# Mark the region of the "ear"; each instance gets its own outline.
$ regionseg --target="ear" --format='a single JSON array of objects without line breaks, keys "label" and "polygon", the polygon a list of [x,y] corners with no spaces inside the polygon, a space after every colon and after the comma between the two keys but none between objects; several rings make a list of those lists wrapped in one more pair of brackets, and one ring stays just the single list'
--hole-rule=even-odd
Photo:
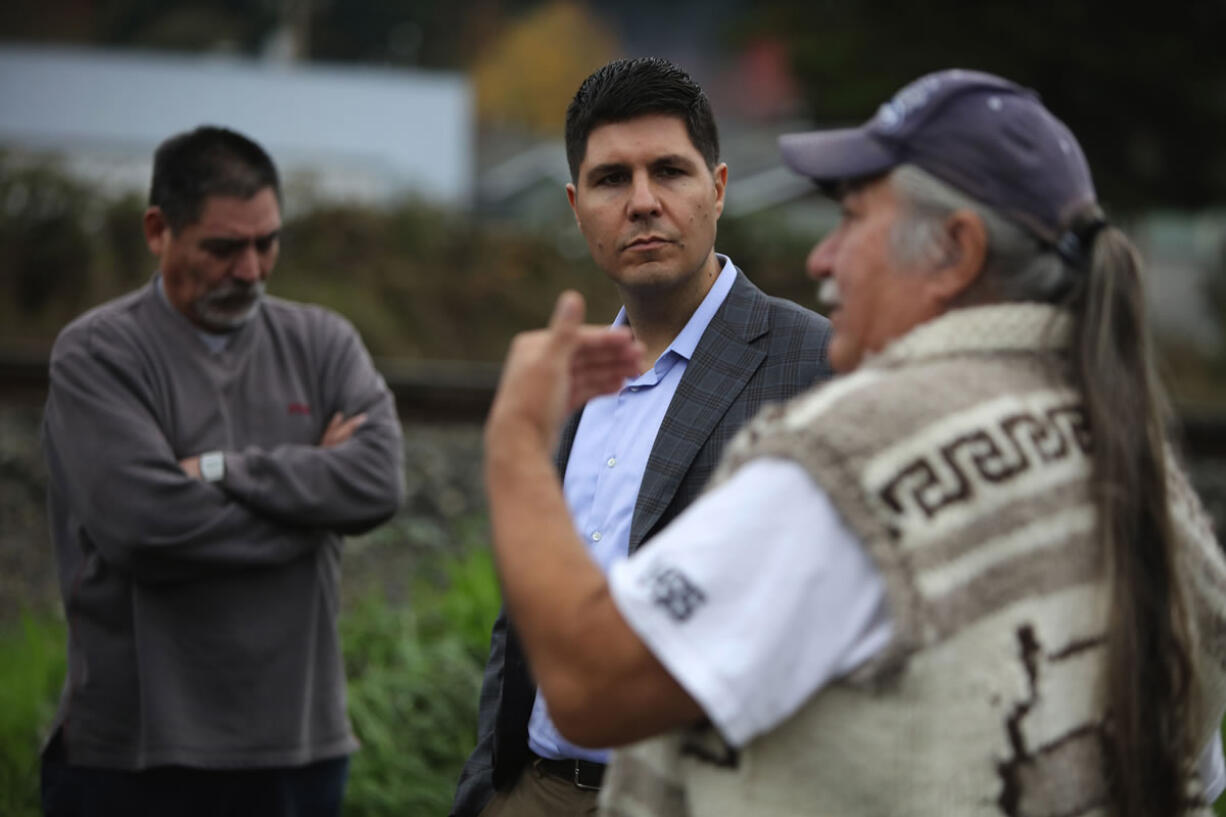
[{"label": "ear", "polygon": [[940,262],[931,279],[934,295],[944,304],[949,304],[971,289],[982,273],[987,254],[987,231],[980,217],[969,210],[956,210],[944,223],[949,254]]},{"label": "ear", "polygon": [[170,230],[169,225],[160,207],[150,206],[143,215],[143,228],[146,242],[151,253],[160,257],[165,249]]},{"label": "ear", "polygon": [[713,170],[713,176],[716,192],[715,212],[717,220],[722,213],[725,201],[725,196],[728,174],[728,168],[726,163],[721,163]]},{"label": "ear", "polygon": [[566,189],[568,201],[574,215],[576,223],[580,230],[582,230],[582,226],[576,206],[576,188],[574,183],[567,183]]}]

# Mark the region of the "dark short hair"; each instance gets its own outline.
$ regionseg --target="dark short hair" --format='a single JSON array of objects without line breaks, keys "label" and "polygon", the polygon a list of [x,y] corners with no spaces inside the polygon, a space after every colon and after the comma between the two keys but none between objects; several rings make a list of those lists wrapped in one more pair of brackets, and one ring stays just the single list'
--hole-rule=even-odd
[{"label": "dark short hair", "polygon": [[711,105],[705,93],[684,70],[662,58],[647,57],[615,60],[600,68],[583,82],[567,108],[565,134],[567,158],[572,180],[577,180],[578,170],[586,153],[588,138],[592,130],[601,125],[627,121],[644,115],[659,114],[676,116],[684,122],[691,141],[712,171],[719,160],[719,137]]},{"label": "dark short hair", "polygon": [[155,152],[149,203],[161,209],[172,231],[176,232],[198,221],[207,197],[220,195],[248,199],[266,188],[271,188],[280,201],[280,187],[278,174],[272,159],[257,143],[234,131],[216,126],[200,126],[194,130],[173,136],[164,141]]}]

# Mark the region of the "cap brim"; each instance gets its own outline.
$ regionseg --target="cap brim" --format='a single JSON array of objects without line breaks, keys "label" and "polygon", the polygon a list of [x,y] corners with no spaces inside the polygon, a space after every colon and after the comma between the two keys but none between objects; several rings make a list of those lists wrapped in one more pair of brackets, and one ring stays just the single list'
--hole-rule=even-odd
[{"label": "cap brim", "polygon": [[900,163],[900,159],[885,145],[864,128],[843,129],[787,134],[780,137],[779,142],[782,159],[790,169],[823,185],[882,174]]}]

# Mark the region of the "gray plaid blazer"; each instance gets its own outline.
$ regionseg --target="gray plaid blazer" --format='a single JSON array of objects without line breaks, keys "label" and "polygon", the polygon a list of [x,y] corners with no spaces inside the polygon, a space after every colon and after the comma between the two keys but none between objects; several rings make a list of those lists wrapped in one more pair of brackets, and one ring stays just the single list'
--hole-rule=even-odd
[{"label": "gray plaid blazer", "polygon": [[[700,494],[731,437],[765,404],[787,399],[831,375],[826,354],[831,329],[826,319],[791,302],[765,295],[738,269],[736,281],[699,342],[660,427],[644,473],[631,524],[629,548],[633,552],[684,509]],[[480,695],[477,745],[461,772],[451,816],[476,817],[497,790],[509,789],[528,762],[527,727],[536,689],[514,630],[503,610],[493,626],[490,652]],[[557,458],[559,473],[563,475],[580,417],[577,413],[564,428]]]}]

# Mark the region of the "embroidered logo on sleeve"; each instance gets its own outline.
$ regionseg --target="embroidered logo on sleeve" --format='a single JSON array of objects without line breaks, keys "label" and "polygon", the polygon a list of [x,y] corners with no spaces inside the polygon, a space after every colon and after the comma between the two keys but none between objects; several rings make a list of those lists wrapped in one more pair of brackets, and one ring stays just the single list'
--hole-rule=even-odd
[{"label": "embroidered logo on sleeve", "polygon": [[706,595],[683,573],[674,567],[663,567],[657,569],[644,578],[649,587],[654,603],[662,607],[678,622],[685,622],[706,600]]}]

